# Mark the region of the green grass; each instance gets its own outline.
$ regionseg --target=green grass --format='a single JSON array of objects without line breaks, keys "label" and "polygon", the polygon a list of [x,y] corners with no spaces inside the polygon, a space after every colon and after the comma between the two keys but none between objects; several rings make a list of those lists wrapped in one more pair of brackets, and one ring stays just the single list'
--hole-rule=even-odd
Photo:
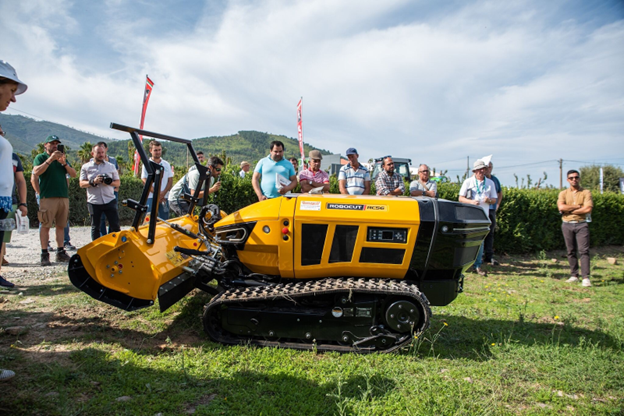
[{"label": "green grass", "polygon": [[[210,298],[203,293],[192,294],[161,315],[156,308],[128,313],[111,308],[72,288],[65,276],[24,286],[22,297],[13,292],[0,292],[6,302],[0,304],[3,328],[19,325],[29,328],[25,335],[0,334],[0,368],[12,368],[18,376],[0,386],[0,414],[29,415],[173,415],[177,414],[254,415],[402,415],[545,414],[622,415],[624,408],[624,253],[621,246],[598,250],[592,258],[594,288],[564,283],[568,276],[567,263],[560,252],[502,258],[503,265],[493,269],[486,279],[474,274],[466,275],[465,292],[447,307],[435,307],[431,328],[400,353],[367,355],[306,352],[245,346],[229,347],[210,342],[203,333],[200,320],[201,308]],[[607,264],[606,257],[618,257],[618,265]]]}]

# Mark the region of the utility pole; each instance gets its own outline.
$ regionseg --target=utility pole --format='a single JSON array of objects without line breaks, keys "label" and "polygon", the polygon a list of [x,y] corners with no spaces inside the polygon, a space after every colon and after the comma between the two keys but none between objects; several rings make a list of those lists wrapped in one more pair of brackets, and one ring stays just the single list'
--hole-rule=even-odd
[{"label": "utility pole", "polygon": [[560,177],[560,189],[562,189],[562,161],[564,160],[560,159],[559,160]]},{"label": "utility pole", "polygon": [[466,178],[469,177],[470,167],[469,160],[469,156],[467,156],[467,163]]}]

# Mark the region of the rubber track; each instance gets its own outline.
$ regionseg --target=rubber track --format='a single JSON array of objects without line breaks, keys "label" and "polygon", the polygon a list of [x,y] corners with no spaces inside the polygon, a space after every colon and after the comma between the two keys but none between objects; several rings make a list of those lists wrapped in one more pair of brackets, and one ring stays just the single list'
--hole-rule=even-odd
[{"label": "rubber track", "polygon": [[[431,311],[429,303],[425,295],[418,290],[417,286],[401,280],[372,278],[326,278],[292,283],[283,283],[275,285],[231,289],[216,295],[205,307],[203,317],[204,329],[213,340],[219,342],[227,344],[252,344],[261,346],[323,351],[354,352],[392,352],[408,344],[412,340],[412,335],[417,336],[426,330],[430,323]],[[232,303],[271,301],[278,299],[293,299],[322,295],[341,293],[349,294],[354,292],[385,296],[392,295],[412,298],[416,305],[420,305],[423,318],[419,327],[414,329],[412,334],[404,335],[398,343],[386,349],[359,349],[352,347],[333,344],[312,344],[308,341],[302,342],[282,342],[253,338],[242,338],[237,335],[229,336],[221,335],[226,331],[211,327],[211,314],[219,311],[218,307]]]}]

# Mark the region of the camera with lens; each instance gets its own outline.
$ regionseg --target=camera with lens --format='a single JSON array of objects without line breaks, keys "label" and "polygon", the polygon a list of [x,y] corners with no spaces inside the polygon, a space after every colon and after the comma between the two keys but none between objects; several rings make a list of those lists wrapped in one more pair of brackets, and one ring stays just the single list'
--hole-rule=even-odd
[{"label": "camera with lens", "polygon": [[103,182],[107,185],[111,185],[112,181],[113,183],[113,178],[109,176],[106,174],[101,174],[100,177],[103,178]]}]

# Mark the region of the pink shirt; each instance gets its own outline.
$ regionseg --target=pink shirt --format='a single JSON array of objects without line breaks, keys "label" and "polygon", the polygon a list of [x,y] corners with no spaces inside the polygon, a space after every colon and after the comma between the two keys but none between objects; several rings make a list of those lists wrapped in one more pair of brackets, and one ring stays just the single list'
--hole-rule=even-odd
[{"label": "pink shirt", "polygon": [[300,182],[312,180],[313,182],[320,183],[329,183],[329,175],[327,172],[320,170],[315,173],[308,169],[301,171],[299,178]]}]

